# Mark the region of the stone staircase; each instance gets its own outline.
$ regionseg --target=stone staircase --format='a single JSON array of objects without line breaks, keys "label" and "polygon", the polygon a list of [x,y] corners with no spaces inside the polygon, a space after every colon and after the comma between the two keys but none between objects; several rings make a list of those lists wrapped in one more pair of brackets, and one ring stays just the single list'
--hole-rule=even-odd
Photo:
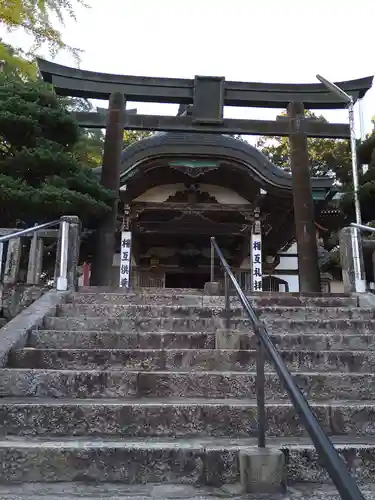
[{"label": "stone staircase", "polygon": [[[231,329],[240,336],[240,350],[215,350],[215,332],[224,327],[224,298],[208,297],[190,290],[158,290],[127,294],[86,289],[74,295],[71,302],[59,307],[54,317],[46,317],[43,327],[31,333],[27,347],[10,353],[8,367],[0,370],[0,483],[35,483],[84,482],[140,484],[146,483],[181,484],[218,488],[239,483],[238,451],[256,445],[257,419],[255,392],[255,339],[242,307],[233,297]],[[280,353],[311,403],[322,426],[332,439],[359,482],[375,481],[375,310],[360,308],[355,297],[334,296],[306,297],[289,294],[260,294],[253,299]],[[318,464],[315,451],[272,367],[266,363],[267,444],[281,448],[286,455],[289,484],[328,482],[327,474]],[[10,498],[12,485],[7,493],[3,498]]]}]

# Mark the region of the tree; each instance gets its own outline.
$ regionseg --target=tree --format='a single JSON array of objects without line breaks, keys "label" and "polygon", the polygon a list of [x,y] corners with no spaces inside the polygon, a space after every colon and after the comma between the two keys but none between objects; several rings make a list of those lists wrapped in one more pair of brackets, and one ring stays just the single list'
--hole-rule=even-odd
[{"label": "tree", "polygon": [[[372,226],[375,221],[375,128],[371,135],[361,144],[357,147],[358,159],[359,165],[368,164],[368,170],[364,175],[359,168],[359,186],[360,184],[359,195],[362,218],[365,224],[370,223]],[[343,191],[342,206],[344,211],[354,220],[353,184],[351,180],[343,186]]]},{"label": "tree", "polygon": [[[80,128],[80,136],[78,141],[75,146],[75,152],[80,162],[92,168],[100,167],[102,163],[105,135],[104,131],[100,129],[94,129]],[[94,106],[88,99],[78,98],[60,98],[64,106],[71,112],[94,112],[95,110]]]},{"label": "tree", "polygon": [[129,130],[125,130],[124,133],[124,149],[134,143],[139,141],[140,140],[145,139],[149,137],[153,134],[151,131],[145,131]]},{"label": "tree", "polygon": [[31,225],[36,222],[42,222],[56,219],[65,214],[77,214],[86,226],[95,227],[98,221],[108,210],[113,195],[102,186],[90,167],[83,163],[76,151],[81,135],[78,125],[64,105],[49,86],[36,82],[24,83],[0,74],[0,221],[3,226]]},{"label": "tree", "polygon": [[0,21],[6,28],[8,32],[18,29],[21,29],[29,35],[30,35],[33,41],[33,45],[30,50],[26,51],[20,48],[11,47],[8,42],[0,37],[0,60],[3,61],[13,69],[18,71],[20,74],[35,77],[37,73],[37,69],[35,65],[30,62],[34,57],[35,51],[43,44],[47,43],[52,56],[61,49],[66,49],[72,52],[77,59],[79,51],[67,45],[62,38],[60,31],[54,27],[53,18],[57,19],[62,25],[67,17],[75,19],[74,9],[80,5],[85,6],[84,0],[3,0],[0,4]]},{"label": "tree", "polygon": [[[338,182],[345,183],[349,182],[350,176],[351,158],[349,141],[345,140],[320,138],[308,138],[308,145],[311,169],[311,176],[318,176],[329,175],[334,177]],[[262,151],[274,164],[287,171],[290,172],[289,155],[289,141],[288,137],[277,137],[273,138],[265,137],[261,137],[258,141],[258,146]],[[317,116],[309,111],[305,111],[306,118],[311,118],[327,122],[323,116]]]}]

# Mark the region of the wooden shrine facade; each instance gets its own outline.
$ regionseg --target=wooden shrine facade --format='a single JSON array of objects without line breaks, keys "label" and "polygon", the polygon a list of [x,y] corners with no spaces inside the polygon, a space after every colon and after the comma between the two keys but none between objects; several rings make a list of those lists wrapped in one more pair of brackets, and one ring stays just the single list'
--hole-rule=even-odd
[{"label": "wooden shrine facade", "polygon": [[[121,198],[128,217],[127,226],[132,232],[133,264],[133,282],[142,287],[160,286],[190,288],[201,288],[209,278],[210,264],[210,237],[215,236],[227,259],[244,287],[249,288],[251,279],[250,245],[252,230],[255,220],[260,220],[262,229],[264,270],[270,275],[278,261],[266,258],[275,255],[295,237],[291,176],[275,166],[261,153],[246,142],[223,135],[160,133],[132,145],[123,151],[121,158]],[[331,179],[317,178],[312,181],[317,218],[326,202],[334,193]],[[117,252],[120,253],[120,235],[117,241]],[[217,265],[216,276],[221,276]]]}]

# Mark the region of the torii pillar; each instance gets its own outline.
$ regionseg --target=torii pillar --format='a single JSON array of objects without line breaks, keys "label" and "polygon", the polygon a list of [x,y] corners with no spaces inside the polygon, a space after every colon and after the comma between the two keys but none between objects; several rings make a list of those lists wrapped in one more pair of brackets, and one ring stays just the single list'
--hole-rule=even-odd
[{"label": "torii pillar", "polygon": [[290,152],[290,160],[292,175],[292,182],[294,213],[298,254],[299,282],[299,289],[301,293],[309,292],[317,293],[321,293],[320,276],[318,261],[314,203],[312,195],[307,138],[301,126],[304,119],[304,107],[302,102],[291,102],[287,109],[290,126],[290,134],[289,138]]},{"label": "torii pillar", "polygon": [[92,267],[90,284],[98,286],[107,286],[111,284],[113,268],[113,258],[115,250],[115,237],[117,226],[120,180],[121,153],[123,148],[124,126],[126,102],[124,95],[118,91],[110,95],[102,166],[101,183],[106,188],[113,191],[114,197],[112,204],[111,210],[104,218],[101,222],[97,232],[95,253]]}]

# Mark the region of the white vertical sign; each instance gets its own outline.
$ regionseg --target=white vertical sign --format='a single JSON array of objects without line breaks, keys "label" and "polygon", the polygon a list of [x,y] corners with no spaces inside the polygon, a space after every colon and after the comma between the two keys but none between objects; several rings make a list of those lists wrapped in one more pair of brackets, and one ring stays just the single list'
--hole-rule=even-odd
[{"label": "white vertical sign", "polygon": [[121,239],[120,262],[120,288],[130,288],[130,279],[131,257],[131,231],[123,231],[121,234]]},{"label": "white vertical sign", "polygon": [[251,244],[252,266],[252,291],[262,291],[262,234],[256,234],[252,233],[251,238]]}]

